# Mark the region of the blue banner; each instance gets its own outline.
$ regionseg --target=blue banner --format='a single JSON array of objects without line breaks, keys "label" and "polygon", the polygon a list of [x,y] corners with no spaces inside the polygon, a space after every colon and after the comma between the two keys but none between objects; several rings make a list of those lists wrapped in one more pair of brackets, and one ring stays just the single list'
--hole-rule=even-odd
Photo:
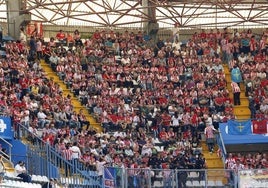
[{"label": "blue banner", "polygon": [[11,118],[9,117],[0,116],[0,137],[2,137],[2,138],[10,140],[13,139],[13,134],[14,136],[13,131],[11,125]]},{"label": "blue banner", "polygon": [[242,78],[241,71],[240,72],[239,68],[233,68],[231,72],[231,80],[234,82],[238,83],[242,82]]},{"label": "blue banner", "polygon": [[117,187],[114,185],[116,185],[115,181],[116,177],[116,173],[115,168],[110,167],[106,167],[105,169],[104,167],[104,187],[107,188],[113,188]]},{"label": "blue banner", "polygon": [[228,134],[233,135],[247,135],[252,134],[252,130],[251,127],[252,123],[251,120],[240,122],[232,120],[230,120],[226,123],[228,123]]}]

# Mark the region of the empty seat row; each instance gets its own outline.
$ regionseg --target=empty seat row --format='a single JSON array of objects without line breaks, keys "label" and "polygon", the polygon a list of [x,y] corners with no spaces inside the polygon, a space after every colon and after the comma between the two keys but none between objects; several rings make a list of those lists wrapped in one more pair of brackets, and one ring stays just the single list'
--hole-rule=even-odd
[{"label": "empty seat row", "polygon": [[[32,175],[31,178],[32,176],[32,181],[34,182],[38,182],[42,183],[43,182],[47,182],[49,181],[48,177],[39,175]],[[7,171],[5,174],[6,179],[19,180],[21,180],[21,178],[16,176],[15,172],[13,172]]]},{"label": "empty seat row", "polygon": [[187,187],[206,187],[204,186],[211,187],[224,187],[224,183],[223,185],[222,181],[213,181],[211,180],[207,181],[207,184],[204,180],[202,181],[187,181],[186,183]]},{"label": "empty seat row", "polygon": [[32,181],[37,182],[48,182],[49,180],[47,176],[36,175],[32,175]]},{"label": "empty seat row", "polygon": [[42,187],[41,184],[35,183],[28,183],[20,181],[10,180],[4,180],[1,184],[0,182],[0,187],[7,187],[14,188],[12,187],[17,188],[40,188]]}]

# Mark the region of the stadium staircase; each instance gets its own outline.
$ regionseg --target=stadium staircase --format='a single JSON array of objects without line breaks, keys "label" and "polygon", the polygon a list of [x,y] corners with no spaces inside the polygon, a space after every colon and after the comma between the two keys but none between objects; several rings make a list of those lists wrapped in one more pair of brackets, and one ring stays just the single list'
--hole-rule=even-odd
[{"label": "stadium staircase", "polygon": [[[213,153],[210,153],[208,148],[206,142],[203,140],[201,144],[202,148],[202,152],[206,160],[208,171],[208,180],[215,181],[222,181],[223,184],[227,184],[227,178],[225,177],[224,166],[223,162],[217,151],[219,149],[217,145],[215,146],[214,151]],[[234,113],[238,120],[244,120],[250,118],[250,111],[248,107],[249,105],[248,99],[245,95],[245,87],[243,83],[240,83],[241,89],[241,95],[240,99],[242,104],[238,106],[234,106]],[[225,63],[224,66],[224,70],[226,78],[227,83],[227,87],[230,94],[230,98],[233,99],[233,96],[231,86],[231,77],[230,72],[228,67]]]},{"label": "stadium staircase", "polygon": [[75,97],[71,91],[66,85],[52,69],[49,64],[48,64],[43,60],[42,59],[40,63],[42,68],[46,74],[47,78],[49,79],[53,79],[54,82],[58,84],[63,92],[64,97],[65,96],[69,95],[72,96],[72,102],[74,109],[78,114],[81,109],[82,109],[87,118],[87,119],[90,123],[90,124],[97,132],[101,132],[102,129],[100,123],[99,123],[94,119],[85,106],[83,106],[77,97]]},{"label": "stadium staircase", "polygon": [[3,159],[3,164],[6,171],[6,172],[10,172],[11,173],[15,171],[14,164],[9,160],[4,157],[3,157],[2,161]]},{"label": "stadium staircase", "polygon": [[215,146],[214,151],[213,153],[210,153],[206,143],[207,142],[203,141],[201,143],[202,150],[202,154],[203,154],[206,161],[208,172],[208,180],[211,181],[220,181],[224,184],[227,184],[227,179],[225,178],[224,165],[222,160],[221,157],[219,157],[217,153],[218,147],[217,145]]},{"label": "stadium staircase", "polygon": [[[241,92],[240,97],[241,105],[237,106],[234,106],[234,113],[237,119],[240,120],[245,120],[249,119],[251,114],[249,108],[249,102],[248,97],[245,96],[245,87],[244,83],[240,83]],[[233,99],[233,96],[231,86],[231,74],[227,64],[224,64],[224,70],[227,83],[227,87],[230,94],[230,98]]]}]

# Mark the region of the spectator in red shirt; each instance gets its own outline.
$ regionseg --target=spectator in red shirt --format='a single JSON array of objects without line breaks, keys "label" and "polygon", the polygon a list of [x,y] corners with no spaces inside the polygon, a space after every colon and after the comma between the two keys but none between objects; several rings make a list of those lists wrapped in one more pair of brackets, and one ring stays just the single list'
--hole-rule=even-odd
[{"label": "spectator in red shirt", "polygon": [[57,40],[62,44],[66,44],[67,40],[66,35],[63,30],[59,30],[59,31],[56,35]]},{"label": "spectator in red shirt", "polygon": [[96,30],[94,34],[93,33],[93,38],[96,40],[100,39],[101,37],[99,30]]},{"label": "spectator in red shirt", "polygon": [[168,133],[167,133],[165,128],[162,128],[162,129],[159,134],[159,140],[164,144],[162,145],[167,146],[169,142],[168,139],[169,141],[168,137]]},{"label": "spectator in red shirt", "polygon": [[171,116],[166,112],[168,111],[163,111],[165,112],[161,115],[162,119],[162,125],[168,127],[170,126],[171,122]]}]

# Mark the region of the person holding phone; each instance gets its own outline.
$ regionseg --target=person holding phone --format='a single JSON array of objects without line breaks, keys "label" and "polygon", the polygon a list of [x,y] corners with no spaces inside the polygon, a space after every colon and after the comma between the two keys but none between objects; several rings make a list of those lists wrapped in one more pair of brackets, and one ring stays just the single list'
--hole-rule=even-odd
[{"label": "person holding phone", "polygon": [[15,167],[15,172],[17,173],[17,177],[18,177],[22,178],[23,182],[31,182],[31,177],[27,172],[25,165],[26,164],[22,161],[19,161],[17,165]]}]

